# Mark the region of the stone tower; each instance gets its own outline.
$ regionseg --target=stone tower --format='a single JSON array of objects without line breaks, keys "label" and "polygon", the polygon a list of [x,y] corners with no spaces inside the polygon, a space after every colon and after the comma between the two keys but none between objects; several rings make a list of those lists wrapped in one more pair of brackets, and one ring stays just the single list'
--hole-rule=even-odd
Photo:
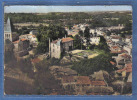
[{"label": "stone tower", "polygon": [[8,18],[7,22],[4,26],[4,43],[6,39],[9,39],[12,43],[12,36],[11,25],[10,18]]}]

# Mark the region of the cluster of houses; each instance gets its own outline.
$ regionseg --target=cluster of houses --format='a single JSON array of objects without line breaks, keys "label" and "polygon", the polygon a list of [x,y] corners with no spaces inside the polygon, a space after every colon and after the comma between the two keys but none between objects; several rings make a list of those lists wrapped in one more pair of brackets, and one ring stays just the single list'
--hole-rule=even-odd
[{"label": "cluster of houses", "polygon": [[[109,47],[111,53],[115,54],[116,55],[112,58],[116,61],[111,61],[112,66],[117,68],[117,70],[115,72],[115,76],[114,76],[116,80],[119,79],[122,81],[126,82],[126,85],[125,84],[126,88],[127,88],[130,90],[132,86],[132,36],[126,36],[126,38],[123,38],[119,35],[117,35],[113,33],[112,32],[110,36],[108,36],[102,31],[103,30],[99,28],[97,29],[90,29],[91,34],[92,33],[96,33],[97,34],[93,34],[91,38],[90,36],[90,43],[93,44],[98,45],[100,41],[100,37],[98,36],[104,36]],[[100,74],[102,75],[98,74],[103,72],[102,71],[96,72],[93,75],[89,76],[78,76],[77,72],[73,70],[70,68],[66,68],[58,66],[52,66],[50,69],[52,74],[54,75],[56,79],[60,80],[63,87],[66,91],[71,91],[75,94],[113,94],[114,92],[114,87],[109,85],[108,84],[111,79],[110,76],[105,74],[105,78],[101,79],[99,78],[104,77],[104,75]],[[56,58],[60,57],[61,52],[65,51],[69,51],[73,49],[73,39],[69,37],[65,38],[64,38],[56,40],[51,42],[51,57],[55,57]],[[70,32],[70,30],[66,28],[67,32],[68,30],[68,35],[70,35],[75,36],[77,33],[78,35],[79,30],[85,29],[86,26],[88,26],[87,24],[83,25],[81,29],[81,24],[79,25],[74,25]],[[123,25],[119,25],[118,27],[111,27],[110,30],[117,29],[123,29]],[[83,38],[84,43],[82,44],[86,43],[86,41],[87,40]],[[106,81],[106,76],[109,77]],[[121,88],[123,87],[120,84]],[[118,82],[114,83],[117,84],[117,83]]]},{"label": "cluster of houses", "polygon": [[[51,66],[50,69],[51,73],[54,75],[57,80],[60,80],[62,86],[66,91],[70,92],[70,91],[74,94],[90,94],[88,95],[94,94],[98,94],[102,95],[107,94],[113,94],[114,92],[113,88],[109,86],[107,82],[111,79],[108,73],[104,71],[95,72],[93,75],[87,76],[79,76],[77,72],[69,67],[53,66]],[[111,61],[112,66],[116,67],[117,69],[115,73],[121,75],[122,80],[124,80],[131,85],[132,83],[132,38],[131,34],[129,37],[129,35],[124,38],[123,38],[119,35],[117,35],[113,33],[109,36],[108,36],[101,30],[103,29],[104,31],[104,28],[99,28],[95,29],[90,29],[90,33],[92,33],[91,37],[90,38],[90,44],[93,44],[98,45],[100,41],[100,37],[98,36],[104,36],[108,45],[110,49],[110,52],[114,54],[113,59],[116,61]],[[5,51],[13,50],[17,57],[21,57],[25,55],[29,54],[29,52],[33,47],[37,47],[38,43],[37,41],[36,34],[39,33],[35,30],[33,30],[28,34],[20,35],[13,35],[13,33],[11,30],[10,20],[8,17],[7,23],[5,24],[4,31]],[[62,53],[64,52],[68,52],[74,49],[74,39],[70,37],[63,37],[63,38],[52,41],[51,42],[49,38],[49,54],[48,52],[49,57],[53,58],[60,58]],[[77,24],[79,25],[75,25],[70,29],[66,27],[65,28],[68,33],[68,36],[72,35],[73,36],[77,35],[81,29],[84,33],[85,28],[90,26],[87,24]],[[32,63],[35,67],[35,64],[40,62],[42,58],[43,59],[44,59],[44,55],[43,55],[39,58],[35,58],[31,60]],[[110,27],[106,27],[107,30],[116,29],[123,29],[124,25],[118,25],[120,26]],[[86,38],[82,37],[83,43],[83,45],[86,45]],[[35,73],[36,69],[34,66],[34,71]]]},{"label": "cluster of houses", "polygon": [[[131,66],[129,67],[132,67],[132,38],[131,34],[130,36],[128,35],[124,38],[120,37],[119,35],[113,34],[109,36],[107,36],[107,43],[111,51],[111,53],[117,54],[116,55],[112,57],[114,58],[116,62],[115,63],[117,64],[115,64],[118,69],[120,70],[124,68],[125,69],[129,63]],[[132,73],[132,70],[129,71]],[[119,70],[118,72],[120,72]]]},{"label": "cluster of houses", "polygon": [[74,70],[73,70],[69,67],[56,66],[52,66],[50,67],[50,71],[55,77],[55,79],[59,80],[61,84],[63,89],[65,89],[65,93],[68,94],[73,94],[86,95],[84,94],[92,95],[90,94],[99,95],[97,94],[104,95],[108,95],[113,93],[114,92],[112,87],[108,86],[108,83],[105,81],[108,81],[110,79],[109,75],[106,71],[102,71],[102,70],[98,72],[96,72],[92,75],[88,76],[79,76],[77,72]]},{"label": "cluster of houses", "polygon": [[[7,23],[5,23],[4,30],[4,36],[5,48],[8,48],[10,49],[11,46],[7,46],[7,42],[5,41],[9,41],[12,46],[13,46],[13,50],[16,57],[21,57],[28,54],[32,47],[37,47],[38,43],[37,40],[36,35],[38,32],[34,30],[32,30],[29,34],[21,35],[20,36],[16,33],[12,32],[11,27],[10,19],[8,17]],[[8,49],[4,49],[6,50]]]}]

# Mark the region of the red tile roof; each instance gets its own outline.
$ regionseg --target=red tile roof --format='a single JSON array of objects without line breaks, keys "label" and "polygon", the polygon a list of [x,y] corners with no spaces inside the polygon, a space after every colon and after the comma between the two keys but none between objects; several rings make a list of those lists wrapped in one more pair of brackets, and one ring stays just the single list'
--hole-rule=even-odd
[{"label": "red tile roof", "polygon": [[116,46],[112,46],[113,49],[118,49],[120,47]]},{"label": "red tile roof", "polygon": [[126,63],[126,72],[132,72],[132,63],[128,63],[127,65]]},{"label": "red tile roof", "polygon": [[118,36],[112,36],[112,39],[120,39],[120,37]]},{"label": "red tile roof", "polygon": [[91,81],[91,85],[100,86],[105,86],[107,84],[103,81]]},{"label": "red tile roof", "polygon": [[[61,41],[62,39],[62,43],[68,42],[71,41],[75,40],[69,37],[66,38],[62,38]],[[57,43],[58,40],[55,40],[51,42],[55,44],[56,43]]]},{"label": "red tile roof", "polygon": [[67,42],[75,40],[69,37],[66,38],[63,38],[62,40],[63,44],[65,42]]},{"label": "red tile roof", "polygon": [[[20,41],[23,41],[28,40],[26,39],[22,38],[24,39],[20,39]],[[19,40],[15,41],[12,43],[18,43],[19,41]]]},{"label": "red tile roof", "polygon": [[117,72],[121,72],[125,71],[128,72],[132,72],[132,63],[129,63],[125,65],[127,66],[122,69],[118,70],[117,71]]},{"label": "red tile roof", "polygon": [[63,84],[64,83],[75,82],[75,80],[73,76],[63,76],[62,79]]},{"label": "red tile roof", "polygon": [[111,61],[109,62],[113,65],[117,64],[115,62]]},{"label": "red tile roof", "polygon": [[122,54],[119,56],[126,58],[131,58],[131,56],[127,54]]},{"label": "red tile roof", "polygon": [[30,60],[32,61],[30,62],[35,63],[39,63],[41,60],[39,58],[35,58]]},{"label": "red tile roof", "polygon": [[78,76],[77,80],[77,84],[91,84],[90,80],[88,76]]},{"label": "red tile roof", "polygon": [[123,53],[128,51],[125,50],[115,51],[111,50],[111,53]]}]

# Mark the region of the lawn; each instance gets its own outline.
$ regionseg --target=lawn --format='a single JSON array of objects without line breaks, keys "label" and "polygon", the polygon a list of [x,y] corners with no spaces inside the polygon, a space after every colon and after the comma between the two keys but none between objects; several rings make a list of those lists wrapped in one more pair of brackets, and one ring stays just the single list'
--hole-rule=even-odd
[{"label": "lawn", "polygon": [[85,55],[86,57],[87,55],[88,59],[93,58],[99,55],[100,54],[104,53],[104,51],[102,50],[73,50],[72,53],[72,55],[76,57],[80,57],[84,58]]}]

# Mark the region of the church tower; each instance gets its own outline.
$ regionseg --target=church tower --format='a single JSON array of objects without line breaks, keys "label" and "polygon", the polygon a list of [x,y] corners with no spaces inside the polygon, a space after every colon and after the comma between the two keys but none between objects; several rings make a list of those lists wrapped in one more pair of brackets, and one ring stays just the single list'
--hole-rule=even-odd
[{"label": "church tower", "polygon": [[10,18],[8,18],[7,22],[4,26],[4,42],[7,38],[8,39],[12,42],[12,36],[11,25]]}]

